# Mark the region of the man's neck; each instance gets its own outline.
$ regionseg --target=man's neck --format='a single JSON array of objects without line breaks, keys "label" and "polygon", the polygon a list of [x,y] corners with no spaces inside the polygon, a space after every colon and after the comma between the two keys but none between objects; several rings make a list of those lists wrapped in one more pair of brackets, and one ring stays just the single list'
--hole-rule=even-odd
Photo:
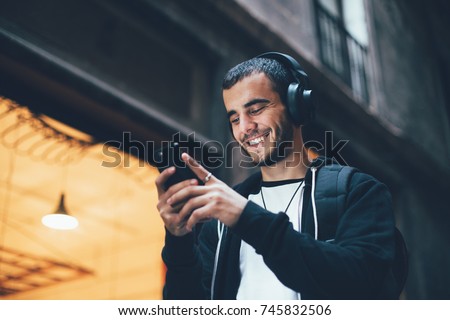
[{"label": "man's neck", "polygon": [[262,177],[263,181],[279,181],[283,180],[304,178],[306,174],[308,168],[309,162],[306,148],[305,150],[303,147],[300,151],[293,152],[288,156],[284,159],[279,161],[271,166],[266,166],[261,168]]}]

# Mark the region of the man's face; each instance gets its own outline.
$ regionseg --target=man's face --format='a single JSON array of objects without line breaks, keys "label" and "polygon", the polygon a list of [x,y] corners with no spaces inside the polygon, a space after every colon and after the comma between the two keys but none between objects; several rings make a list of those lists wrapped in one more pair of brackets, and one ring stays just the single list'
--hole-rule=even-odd
[{"label": "man's face", "polygon": [[282,103],[278,94],[273,88],[270,79],[263,73],[258,73],[244,78],[229,89],[223,91],[223,97],[234,138],[252,159],[255,164],[262,165],[271,165],[284,158],[289,154],[287,147],[291,145],[293,138],[293,127],[290,121],[286,117],[285,107]]}]

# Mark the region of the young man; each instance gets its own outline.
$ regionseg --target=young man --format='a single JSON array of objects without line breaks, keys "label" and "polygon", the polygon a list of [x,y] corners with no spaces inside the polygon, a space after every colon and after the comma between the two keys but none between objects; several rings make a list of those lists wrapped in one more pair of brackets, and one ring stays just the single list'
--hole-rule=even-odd
[{"label": "young man", "polygon": [[[166,227],[165,247],[162,254],[167,270],[164,299],[364,299],[385,298],[389,296],[382,287],[394,257],[394,222],[389,191],[385,186],[370,176],[356,171],[351,177],[343,213],[323,218],[316,208],[314,190],[318,171],[325,161],[309,163],[303,144],[301,126],[294,124],[286,108],[288,87],[296,80],[287,66],[273,59],[257,57],[239,64],[228,72],[223,82],[223,97],[233,135],[242,148],[260,168],[260,173],[252,176],[233,189],[212,175],[185,153],[183,159],[205,185],[198,185],[196,180],[183,181],[165,190],[162,184],[177,170],[173,167],[163,171],[156,181],[159,196],[158,209]],[[197,242],[194,233],[196,224],[207,221],[202,227]]]}]

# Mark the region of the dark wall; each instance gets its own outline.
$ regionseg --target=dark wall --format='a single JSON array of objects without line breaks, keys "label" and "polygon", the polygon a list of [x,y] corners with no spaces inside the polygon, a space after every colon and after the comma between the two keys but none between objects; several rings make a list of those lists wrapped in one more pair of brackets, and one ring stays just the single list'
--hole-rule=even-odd
[{"label": "dark wall", "polygon": [[429,5],[417,7],[402,1],[372,1],[372,7],[371,18],[373,26],[373,45],[379,57],[374,66],[382,71],[378,80],[379,90],[376,94],[384,96],[382,102],[377,105],[377,110],[384,119],[399,129],[399,133],[403,139],[411,141],[419,146],[430,157],[444,165],[448,163],[450,156],[450,133],[447,94],[448,88],[443,80],[447,77],[446,65],[443,59],[448,63],[449,56],[444,57],[441,51],[437,49],[437,42],[442,46],[450,47],[450,42],[445,30],[434,30],[428,23],[439,15],[432,11],[434,0]]},{"label": "dark wall", "polygon": [[[377,85],[377,98],[376,113],[394,128],[397,135],[406,144],[414,146],[414,152],[408,152],[404,167],[421,157],[421,164],[395,184],[393,190],[397,221],[407,240],[410,256],[410,273],[406,288],[406,299],[450,299],[450,277],[448,271],[450,267],[450,252],[446,249],[450,244],[450,203],[448,199],[450,184],[449,178],[441,179],[449,176],[450,145],[448,88],[450,38],[446,34],[449,27],[448,20],[449,6],[439,1],[432,1],[423,6],[422,2],[397,0],[399,1],[369,1],[373,48],[376,52],[373,64],[377,71],[373,80]],[[423,172],[430,176],[427,182],[420,177]],[[397,156],[406,151],[399,148]]]}]

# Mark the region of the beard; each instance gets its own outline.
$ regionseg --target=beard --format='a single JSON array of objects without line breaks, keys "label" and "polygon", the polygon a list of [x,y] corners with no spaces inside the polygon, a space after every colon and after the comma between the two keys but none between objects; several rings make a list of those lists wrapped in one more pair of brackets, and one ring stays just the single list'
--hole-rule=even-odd
[{"label": "beard", "polygon": [[254,165],[259,167],[268,166],[272,166],[281,160],[285,159],[288,156],[293,152],[293,138],[294,132],[291,123],[287,119],[283,119],[281,125],[275,129],[275,141],[269,143],[269,152],[264,151],[265,155],[262,157],[260,157],[253,152],[249,152],[241,143],[241,148],[245,155],[249,156],[252,160]]}]

